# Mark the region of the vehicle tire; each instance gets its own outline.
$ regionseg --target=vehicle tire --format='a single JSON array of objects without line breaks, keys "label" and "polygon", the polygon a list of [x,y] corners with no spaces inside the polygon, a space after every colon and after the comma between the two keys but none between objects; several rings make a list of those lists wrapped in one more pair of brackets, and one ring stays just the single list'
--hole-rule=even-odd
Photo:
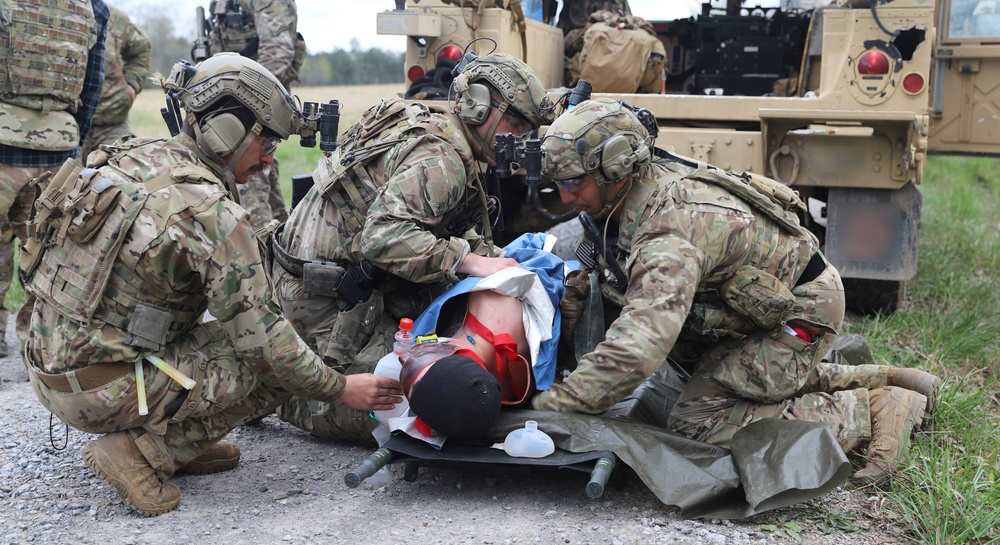
[{"label": "vehicle tire", "polygon": [[849,312],[866,315],[872,315],[878,313],[891,313],[896,311],[903,297],[905,286],[904,282],[896,281],[849,278],[843,278],[846,298],[846,307]]}]

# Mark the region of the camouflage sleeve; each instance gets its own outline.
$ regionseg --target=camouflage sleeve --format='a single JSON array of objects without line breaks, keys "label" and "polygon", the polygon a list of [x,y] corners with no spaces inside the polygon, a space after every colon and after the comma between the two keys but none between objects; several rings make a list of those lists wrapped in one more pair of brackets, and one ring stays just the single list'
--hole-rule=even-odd
[{"label": "camouflage sleeve", "polygon": [[603,412],[632,392],[664,362],[678,337],[692,305],[696,290],[703,277],[723,262],[741,261],[749,250],[754,218],[708,205],[685,203],[684,209],[673,208],[672,204],[652,214],[637,232],[628,264],[629,278],[625,308],[606,333],[605,340],[581,359],[576,369],[560,384],[555,384],[532,401],[535,409],[579,412],[593,414]]},{"label": "camouflage sleeve", "polygon": [[149,75],[152,49],[151,42],[144,34],[131,20],[127,20],[127,27],[123,35],[123,43],[121,55],[125,80],[137,93],[141,92],[145,78]]},{"label": "camouflage sleeve", "polygon": [[[322,401],[332,401],[340,396],[346,384],[343,376],[324,365],[320,359],[300,341],[289,322],[282,316],[273,296],[272,288],[264,270],[257,243],[244,210],[240,209],[235,213],[242,216],[235,228],[212,253],[206,266],[205,290],[209,301],[208,311],[217,318],[242,359],[268,385]],[[212,224],[211,219],[202,224]]]},{"label": "camouflage sleeve", "polygon": [[460,237],[439,238],[432,232],[442,221],[445,214],[460,204],[464,198],[467,176],[465,165],[452,145],[430,134],[418,137],[412,145],[408,144],[409,152],[395,159],[396,166],[383,190],[371,206],[360,239],[361,250],[365,257],[382,269],[412,282],[429,283],[445,280],[455,282],[457,278],[455,271],[470,250],[470,242]]},{"label": "camouflage sleeve", "polygon": [[286,74],[292,66],[295,53],[295,42],[297,23],[297,14],[294,0],[259,0],[252,3],[254,11],[254,22],[259,40],[257,61],[271,72],[279,80],[288,84]]}]

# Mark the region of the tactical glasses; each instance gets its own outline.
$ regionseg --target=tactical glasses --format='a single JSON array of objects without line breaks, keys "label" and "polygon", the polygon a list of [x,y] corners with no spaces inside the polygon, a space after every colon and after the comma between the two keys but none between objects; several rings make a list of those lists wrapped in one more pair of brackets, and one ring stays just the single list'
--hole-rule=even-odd
[{"label": "tactical glasses", "polygon": [[583,188],[585,183],[585,176],[580,176],[580,177],[558,180],[552,180],[558,187],[560,189],[567,192],[575,194]]},{"label": "tactical glasses", "polygon": [[262,139],[260,141],[261,149],[264,155],[273,154],[282,140],[279,136],[270,136],[262,133],[258,136]]}]

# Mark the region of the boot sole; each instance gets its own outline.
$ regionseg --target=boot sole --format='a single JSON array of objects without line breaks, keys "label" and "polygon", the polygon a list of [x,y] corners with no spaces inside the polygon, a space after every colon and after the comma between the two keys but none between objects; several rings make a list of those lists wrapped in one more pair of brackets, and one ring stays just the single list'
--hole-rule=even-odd
[{"label": "boot sole", "polygon": [[[214,462],[207,462],[203,463],[199,462],[196,466],[192,467],[195,462],[190,462],[177,470],[177,474],[201,475],[205,475],[223,472],[231,470],[237,467],[239,463],[239,459],[229,463],[223,463],[222,461]],[[219,464],[212,467],[207,467],[213,464]]]},{"label": "boot sole", "polygon": [[151,517],[160,515],[171,511],[177,508],[179,502],[169,507],[161,509],[144,509],[135,504],[130,495],[128,487],[118,479],[113,477],[107,472],[102,469],[94,452],[92,444],[88,444],[82,451],[82,457],[86,465],[102,479],[110,484],[121,498],[125,502],[136,511],[145,516]]}]

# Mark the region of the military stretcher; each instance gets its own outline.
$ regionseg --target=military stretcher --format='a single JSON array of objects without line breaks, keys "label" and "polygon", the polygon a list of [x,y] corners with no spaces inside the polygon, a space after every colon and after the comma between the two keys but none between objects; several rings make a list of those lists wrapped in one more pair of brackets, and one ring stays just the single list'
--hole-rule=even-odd
[{"label": "military stretcher", "polygon": [[589,474],[590,478],[586,485],[586,496],[595,499],[601,497],[617,463],[617,458],[613,452],[605,450],[575,453],[560,449],[545,457],[537,458],[514,457],[501,450],[481,445],[447,443],[439,450],[421,441],[402,434],[393,436],[382,446],[345,476],[345,484],[350,488],[356,488],[366,479],[388,464],[404,463],[404,480],[411,482],[417,479],[419,467],[423,465],[444,466],[457,469],[485,466],[502,473],[516,469],[527,469],[541,467],[575,470]]}]

